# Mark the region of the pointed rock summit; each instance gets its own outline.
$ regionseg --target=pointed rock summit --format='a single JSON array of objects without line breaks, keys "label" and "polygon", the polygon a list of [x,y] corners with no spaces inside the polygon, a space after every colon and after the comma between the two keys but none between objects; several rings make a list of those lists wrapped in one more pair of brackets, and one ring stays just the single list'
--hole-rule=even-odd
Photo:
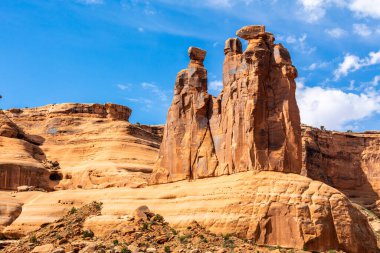
[{"label": "pointed rock summit", "polygon": [[275,171],[300,174],[301,168],[301,132],[299,111],[295,97],[297,70],[292,64],[289,52],[280,44],[274,44],[275,39],[272,33],[265,32],[265,26],[252,25],[244,27],[237,31],[237,36],[248,41],[248,45],[243,53],[241,41],[237,38],[231,38],[226,41],[224,50],[225,56],[223,67],[223,89],[220,95],[216,98],[207,93],[207,72],[203,65],[203,61],[206,55],[204,50],[193,47],[189,47],[190,62],[188,68],[179,72],[175,82],[173,102],[169,110],[163,138],[157,163],[151,179],[151,183],[160,183],[222,175],[251,170],[266,171]]}]

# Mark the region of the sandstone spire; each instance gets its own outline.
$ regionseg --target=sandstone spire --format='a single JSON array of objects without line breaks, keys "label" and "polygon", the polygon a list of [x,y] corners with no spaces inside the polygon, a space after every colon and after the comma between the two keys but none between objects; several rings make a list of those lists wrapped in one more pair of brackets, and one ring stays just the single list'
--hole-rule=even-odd
[{"label": "sandstone spire", "polygon": [[207,70],[203,67],[203,63],[206,53],[204,50],[194,47],[190,47],[188,51],[190,59],[188,68],[180,71],[177,76],[174,88],[174,96],[171,107],[169,109],[163,138],[155,171],[152,177],[152,181],[157,183],[204,177],[212,175],[217,165],[217,161],[213,147],[212,139],[208,122],[208,108],[210,103],[211,97],[207,92]]},{"label": "sandstone spire", "polygon": [[280,44],[274,44],[274,35],[265,31],[265,26],[246,26],[237,31],[237,36],[248,40],[248,46],[243,53],[241,41],[237,38],[228,39],[225,44],[225,58],[223,66],[223,89],[220,95],[216,98],[207,93],[207,72],[202,63],[207,52],[195,47],[189,48],[190,62],[188,68],[179,72],[177,76],[173,101],[168,113],[166,126],[158,160],[151,179],[152,183],[166,182],[235,173],[250,170],[263,170],[300,173],[301,167],[301,136],[299,112],[295,97],[295,80],[297,72],[291,61],[288,51]]}]

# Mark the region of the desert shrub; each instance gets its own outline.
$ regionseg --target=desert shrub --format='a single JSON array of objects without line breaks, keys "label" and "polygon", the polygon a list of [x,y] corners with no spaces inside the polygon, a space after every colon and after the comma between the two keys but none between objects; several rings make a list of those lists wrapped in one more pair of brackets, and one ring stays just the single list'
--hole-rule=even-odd
[{"label": "desert shrub", "polygon": [[84,230],[82,236],[84,239],[87,238],[93,238],[94,237],[94,233],[90,230]]},{"label": "desert shrub", "polygon": [[101,210],[103,203],[101,202],[94,201],[95,206],[97,210]]},{"label": "desert shrub", "polygon": [[170,246],[165,246],[164,248],[164,252],[166,253],[170,253],[171,251]]},{"label": "desert shrub", "polygon": [[29,241],[32,243],[37,243],[38,241],[36,237],[36,236],[33,235],[30,239]]},{"label": "desert shrub", "polygon": [[73,207],[69,210],[69,214],[71,214],[71,215],[77,212],[77,209],[74,207]]},{"label": "desert shrub", "polygon": [[161,214],[156,214],[153,218],[153,220],[159,222],[163,222],[164,220],[163,216],[159,215]]},{"label": "desert shrub", "polygon": [[121,253],[131,253],[133,252],[125,247],[124,247],[121,249]]},{"label": "desert shrub", "polygon": [[116,246],[119,244],[118,240],[116,238],[113,242],[113,245]]},{"label": "desert shrub", "polygon": [[179,236],[179,239],[181,243],[187,243],[189,238],[192,236],[188,234],[187,235],[183,235]]},{"label": "desert shrub", "polygon": [[148,223],[146,222],[144,222],[141,227],[141,230],[144,231],[148,230]]}]

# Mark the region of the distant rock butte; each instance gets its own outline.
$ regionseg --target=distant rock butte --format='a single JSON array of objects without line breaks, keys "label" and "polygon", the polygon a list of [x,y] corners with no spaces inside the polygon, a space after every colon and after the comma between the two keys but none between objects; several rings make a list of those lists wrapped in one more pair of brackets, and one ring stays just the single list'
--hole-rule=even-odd
[{"label": "distant rock butte", "polygon": [[297,173],[301,173],[301,133],[299,112],[295,97],[297,70],[293,66],[288,51],[280,44],[274,44],[274,38],[273,34],[266,32],[264,26],[249,26],[238,30],[237,35],[248,40],[248,46],[243,53],[241,41],[236,38],[228,39],[225,44],[225,57],[223,69],[223,89],[220,95],[216,98],[207,93],[207,72],[203,65],[206,52],[198,48],[193,47],[189,48],[190,62],[188,68],[180,71],[175,81],[173,102],[169,109],[158,160],[151,178],[151,183],[162,183],[188,179],[202,178],[252,170],[264,170]]},{"label": "distant rock butte", "polygon": [[[0,120],[3,119],[0,126],[4,137],[0,137],[0,189],[15,189],[22,185],[31,185],[49,190],[53,189],[82,188],[102,188],[116,186],[140,187],[146,184],[153,167],[161,140],[162,128],[158,126],[135,125],[128,122],[132,110],[125,106],[110,104],[88,104],[69,103],[49,105],[35,108],[12,109],[0,112]],[[59,170],[51,171],[46,168],[46,161],[59,161]],[[11,136],[16,138],[6,138]],[[51,176],[53,172],[56,176]]]}]

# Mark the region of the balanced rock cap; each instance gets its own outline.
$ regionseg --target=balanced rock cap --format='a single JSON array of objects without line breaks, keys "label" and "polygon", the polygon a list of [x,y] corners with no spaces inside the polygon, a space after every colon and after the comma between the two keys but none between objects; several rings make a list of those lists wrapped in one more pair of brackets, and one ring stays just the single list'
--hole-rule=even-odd
[{"label": "balanced rock cap", "polygon": [[236,32],[236,35],[241,38],[247,40],[255,39],[260,33],[264,33],[265,31],[265,26],[263,25],[249,25],[251,26],[247,26],[243,27]]},{"label": "balanced rock cap", "polygon": [[206,55],[206,51],[196,47],[189,47],[188,52],[188,54],[191,60],[194,60],[198,62],[203,63],[204,60]]}]

